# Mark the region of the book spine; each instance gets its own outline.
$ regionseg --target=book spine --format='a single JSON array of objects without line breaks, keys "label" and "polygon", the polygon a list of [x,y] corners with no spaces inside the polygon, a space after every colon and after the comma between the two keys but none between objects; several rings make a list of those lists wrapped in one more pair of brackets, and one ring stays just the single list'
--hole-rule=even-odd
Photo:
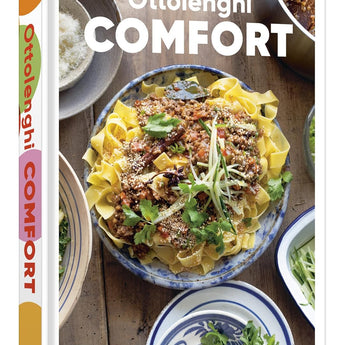
[{"label": "book spine", "polygon": [[42,119],[42,98],[41,65],[42,57],[41,49],[42,41],[42,7],[41,0],[19,0],[19,7],[19,247],[20,258],[19,279],[20,284],[19,303],[19,345],[26,345],[33,344],[38,345],[42,343],[42,216],[41,210],[42,190],[42,148],[41,141]]}]

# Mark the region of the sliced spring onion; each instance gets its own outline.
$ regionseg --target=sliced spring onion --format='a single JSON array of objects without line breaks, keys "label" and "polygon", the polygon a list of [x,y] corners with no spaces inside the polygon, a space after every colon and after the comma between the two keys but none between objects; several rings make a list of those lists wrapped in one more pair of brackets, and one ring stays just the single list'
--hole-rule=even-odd
[{"label": "sliced spring onion", "polygon": [[290,263],[291,271],[294,276],[300,285],[301,289],[309,304],[315,309],[315,258],[314,251],[310,249],[310,247],[303,248],[297,249],[295,248],[290,257]]}]

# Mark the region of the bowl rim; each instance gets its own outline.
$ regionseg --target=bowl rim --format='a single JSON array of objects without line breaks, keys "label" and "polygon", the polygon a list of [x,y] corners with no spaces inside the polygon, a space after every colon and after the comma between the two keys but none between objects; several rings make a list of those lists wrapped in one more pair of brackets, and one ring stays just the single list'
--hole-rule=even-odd
[{"label": "bowl rim", "polygon": [[278,0],[279,3],[282,8],[286,14],[295,25],[308,37],[313,41],[315,42],[315,36],[311,34],[308,30],[304,28],[302,24],[297,20],[291,12],[285,3],[284,0]]},{"label": "bowl rim", "polygon": [[[82,103],[78,109],[74,109],[69,102],[67,105],[61,106],[61,101],[59,107],[59,121],[61,121],[73,117],[89,108],[103,96],[110,86],[114,81],[117,74],[122,61],[123,55],[123,50],[118,46],[116,46],[116,50],[119,51],[119,55],[108,79],[98,87],[98,91],[91,99],[89,94],[86,94],[86,99],[85,103]],[[122,15],[118,5],[116,1],[112,0],[102,0],[108,3],[112,7],[112,11],[114,16],[113,21],[116,27],[122,20]],[[72,88],[59,92],[59,98],[65,98],[64,93],[68,93],[72,92],[73,88]],[[114,51],[112,48],[109,52],[105,53],[95,53],[95,59],[97,60],[100,54],[106,54]],[[79,95],[73,90],[73,97],[77,97]],[[110,57],[114,58],[113,53]],[[77,81],[82,83],[82,80]],[[97,64],[94,66],[98,66]]]},{"label": "bowl rim", "polygon": [[[89,210],[87,202],[84,191],[78,178],[74,170],[70,164],[61,152],[59,152],[59,162],[61,160],[71,175],[72,176],[74,185],[80,195],[82,202],[82,208],[78,206],[78,210],[83,208],[86,212],[86,217],[87,229],[82,228],[81,231],[88,234],[87,238],[88,244],[87,248],[88,250],[88,255],[86,258],[86,264],[80,276],[81,280],[77,291],[72,295],[73,299],[69,308],[65,314],[64,314],[62,320],[60,317],[60,311],[68,300],[69,292],[62,306],[59,305],[59,328],[61,328],[67,320],[71,314],[81,294],[83,285],[87,272],[92,253],[92,245],[93,241],[92,230],[92,224]],[[72,291],[75,282],[74,280],[78,272],[78,269],[75,274],[70,292]],[[60,300],[60,279],[59,281],[59,302]],[[59,175],[60,173],[60,162],[59,164]],[[59,183],[59,189],[60,187],[60,181]],[[60,197],[60,191],[59,193],[59,199]],[[64,276],[60,278],[63,279]]]},{"label": "bowl rim", "polygon": [[[92,50],[87,44],[87,53],[85,58],[75,69],[71,71],[63,78],[59,82],[59,92],[64,91],[74,86],[84,75],[91,64],[96,51]],[[92,19],[89,13],[79,0],[72,1],[73,6],[79,7],[88,19],[89,22]],[[74,13],[73,14],[66,5],[66,10],[69,10],[66,14],[70,14],[74,18],[78,20],[81,25],[80,19],[76,17]],[[71,79],[69,78],[71,74],[75,76]],[[59,4],[59,12],[62,10]],[[81,26],[82,31],[85,29]],[[67,3],[71,3],[69,0]]]},{"label": "bowl rim", "polygon": [[[298,216],[290,223],[282,234],[278,241],[275,252],[274,261],[275,259],[275,265],[280,277],[283,282],[285,288],[289,293],[294,302],[304,317],[313,328],[315,328],[314,324],[312,320],[309,312],[299,304],[291,289],[291,285],[287,280],[286,282],[285,276],[282,271],[283,267],[281,265],[281,261],[279,257],[282,251],[281,247],[283,242],[285,238],[294,227],[304,218],[312,216],[314,217],[306,224],[310,224],[314,220],[315,222],[315,205],[313,205]],[[300,232],[304,230],[306,226],[302,227],[294,236],[292,242]],[[291,280],[296,278],[291,276]],[[287,256],[290,252],[286,252]],[[314,231],[314,238],[315,236],[315,229]],[[310,312],[310,309],[308,304],[308,308]],[[290,241],[289,247],[291,243]]]},{"label": "bowl rim", "polygon": [[[233,278],[239,274],[254,261],[258,259],[272,242],[268,237],[276,236],[280,228],[287,209],[291,183],[288,183],[285,188],[284,195],[280,202],[281,206],[275,217],[275,222],[271,225],[260,246],[256,248],[253,254],[240,264],[236,264],[236,271],[230,270],[220,273],[216,276],[209,277],[206,281],[201,275],[199,279],[186,281],[177,279],[173,280],[160,275],[154,276],[150,273],[134,264],[133,262],[124,257],[120,250],[113,243],[99,226],[97,217],[94,208],[91,209],[91,218],[94,226],[103,243],[114,257],[128,270],[142,279],[156,285],[168,288],[181,290],[188,289],[198,289],[202,287],[210,287]],[[99,115],[91,133],[88,143],[87,148],[91,148],[90,138],[97,134],[106,118],[109,111],[116,101],[122,97],[125,93],[148,78],[158,74],[181,69],[183,70],[190,69],[209,72],[222,77],[232,77],[238,79],[242,87],[248,91],[253,91],[249,86],[229,73],[208,66],[191,64],[177,64],[175,65],[169,65],[149,71],[127,83],[107,104]],[[88,165],[85,161],[84,178],[84,186],[86,191],[89,186],[87,180],[89,169]],[[290,159],[288,154],[285,165],[290,166]],[[275,119],[275,123],[279,126],[278,122]]]}]

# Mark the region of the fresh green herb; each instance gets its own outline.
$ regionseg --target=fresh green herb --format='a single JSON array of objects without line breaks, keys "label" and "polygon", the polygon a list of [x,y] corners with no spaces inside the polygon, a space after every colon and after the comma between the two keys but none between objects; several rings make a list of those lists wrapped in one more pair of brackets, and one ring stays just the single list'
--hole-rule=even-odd
[{"label": "fresh green herb", "polygon": [[200,212],[197,208],[197,201],[195,198],[191,198],[190,200],[185,203],[185,207],[184,211],[182,215],[182,219],[191,227],[199,227],[205,222],[209,215],[205,212]]},{"label": "fresh green herb", "polygon": [[174,144],[173,144],[169,146],[169,150],[173,153],[184,153],[185,151],[185,147],[176,143]]},{"label": "fresh green herb", "polygon": [[149,117],[147,125],[143,128],[144,131],[151,136],[157,138],[165,138],[177,125],[180,121],[179,119],[173,118],[165,119],[165,113],[160,113]]},{"label": "fresh green herb", "polygon": [[225,248],[223,238],[223,231],[227,232],[231,231],[231,225],[226,221],[221,221],[219,222],[213,222],[201,228],[191,228],[191,232],[195,235],[197,243],[201,243],[206,241],[209,245],[210,244],[216,245],[216,250],[219,254],[223,253]]},{"label": "fresh green herb", "polygon": [[[243,345],[279,345],[279,342],[275,342],[275,335],[270,336],[267,334],[261,336],[261,327],[256,328],[251,320],[246,323],[247,324],[242,331],[242,335],[240,339]],[[201,345],[226,345],[229,339],[227,335],[221,333],[217,330],[212,322],[209,322],[208,325],[212,331],[207,332],[204,336],[201,337]]]},{"label": "fresh green herb", "polygon": [[252,218],[244,218],[243,220],[243,224],[244,223],[246,227],[250,227],[252,223]]},{"label": "fresh green herb", "polygon": [[192,174],[188,174],[188,179],[191,183],[192,184],[183,183],[179,183],[178,186],[181,189],[182,193],[187,194],[197,193],[199,192],[208,190],[208,187],[204,184],[197,184]]},{"label": "fresh green herb", "polygon": [[66,250],[67,246],[70,242],[71,240],[69,236],[68,238],[68,222],[66,217],[62,210],[60,208],[59,213],[59,279],[62,276],[66,268],[62,266],[62,262],[64,254]]},{"label": "fresh green herb", "polygon": [[152,207],[152,203],[150,200],[142,199],[139,206],[142,214],[145,219],[150,222],[154,221],[158,216],[159,213],[157,205],[153,206]]},{"label": "fresh green herb", "polygon": [[230,230],[233,234],[237,235],[237,232],[232,223],[230,215],[227,208],[226,207],[223,199],[220,195],[219,199],[222,210],[230,226],[229,232]]},{"label": "fresh green herb", "polygon": [[123,223],[124,225],[129,226],[135,226],[142,218],[139,216],[126,205],[123,205],[122,208],[126,218]]},{"label": "fresh green herb", "polygon": [[144,243],[150,239],[152,235],[156,230],[156,226],[152,224],[145,224],[142,230],[139,232],[135,234],[134,239],[135,244],[137,245],[141,243]]},{"label": "fresh green herb", "polygon": [[245,327],[242,331],[242,337],[239,339],[242,341],[244,345],[264,345],[264,340],[266,341],[266,345],[280,345],[278,344],[280,343],[275,341],[275,335],[270,336],[266,334],[265,334],[262,339],[261,333],[261,329],[260,327],[256,328],[253,323],[253,321],[248,321],[247,325]]},{"label": "fresh green herb", "polygon": [[135,226],[138,222],[142,221],[146,223],[141,231],[135,234],[134,239],[135,244],[143,243],[149,240],[154,232],[156,231],[156,227],[152,222],[158,217],[159,213],[158,206],[156,205],[152,205],[152,202],[150,200],[142,199],[140,202],[139,206],[142,216],[142,218],[138,215],[126,205],[123,205],[122,207],[125,214],[126,218],[123,223],[124,225],[131,226]]},{"label": "fresh green herb", "polygon": [[296,279],[300,285],[301,289],[309,304],[315,309],[315,258],[314,251],[308,247],[306,248],[295,249],[290,257],[290,264],[291,270]]},{"label": "fresh green herb", "polygon": [[268,182],[268,193],[270,197],[271,200],[274,201],[282,198],[282,197],[284,193],[284,184],[288,183],[292,181],[293,177],[292,173],[289,171],[285,171],[280,177],[276,178],[271,178]]},{"label": "fresh green herb", "polygon": [[204,345],[226,345],[229,338],[225,334],[221,334],[215,327],[212,323],[213,322],[209,322],[208,325],[212,330],[204,335],[201,339],[201,344]]}]

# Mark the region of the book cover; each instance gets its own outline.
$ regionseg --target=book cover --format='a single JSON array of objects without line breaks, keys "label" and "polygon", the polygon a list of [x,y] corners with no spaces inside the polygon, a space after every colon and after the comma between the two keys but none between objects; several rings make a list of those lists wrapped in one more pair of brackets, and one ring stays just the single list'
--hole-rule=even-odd
[{"label": "book cover", "polygon": [[[26,334],[21,339],[21,344],[40,344],[45,339],[41,308],[45,290],[52,280],[40,266],[46,256],[40,240],[40,204],[42,150],[40,138],[42,119],[42,68],[48,74],[54,69],[59,144],[58,163],[58,207],[54,208],[59,230],[55,256],[58,298],[55,312],[59,314],[54,341],[61,345],[174,344],[208,344],[218,338],[219,344],[245,344],[254,332],[260,342],[272,344],[315,344],[315,113],[315,18],[315,1],[217,0],[62,0],[55,2],[56,66],[44,69],[47,52],[41,44],[42,3],[33,3],[20,16],[20,163],[20,190],[21,300],[20,313]],[[49,307],[42,307],[54,314],[54,303]]]}]

